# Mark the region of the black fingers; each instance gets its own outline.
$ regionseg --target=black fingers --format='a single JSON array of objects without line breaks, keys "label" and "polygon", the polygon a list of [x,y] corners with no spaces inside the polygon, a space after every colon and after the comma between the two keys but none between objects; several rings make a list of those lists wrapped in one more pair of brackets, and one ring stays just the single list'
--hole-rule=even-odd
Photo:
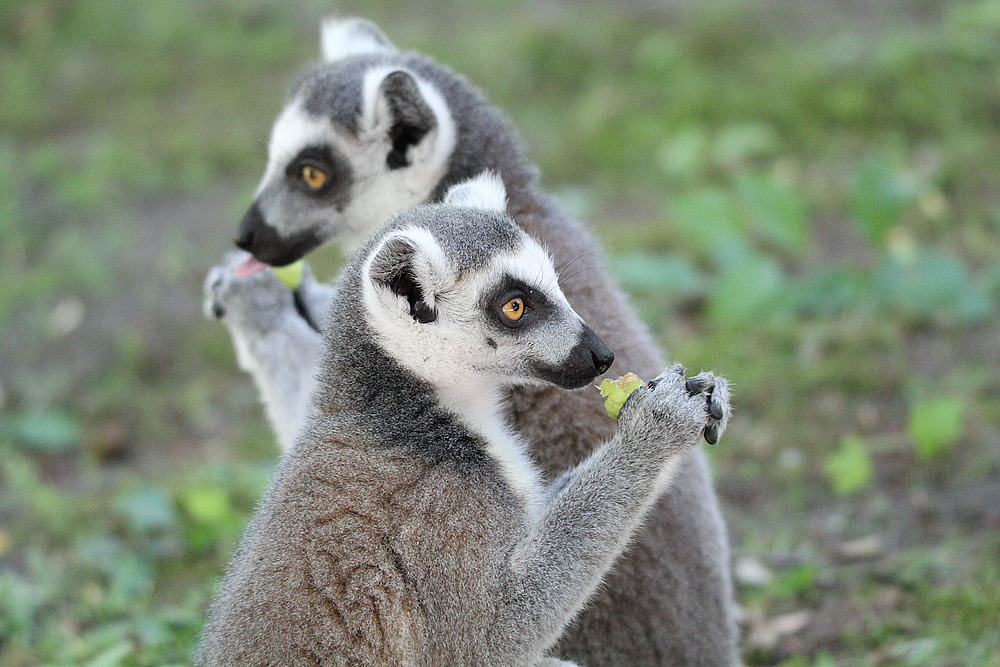
[{"label": "black fingers", "polygon": [[662,379],[667,376],[668,373],[673,373],[678,375],[683,378],[685,371],[684,367],[680,364],[675,364],[668,369],[660,376],[647,382],[647,388],[654,389],[658,386]]},{"label": "black fingers", "polygon": [[719,438],[719,423],[725,414],[721,403],[713,400],[714,382],[702,377],[695,376],[687,379],[684,386],[688,395],[693,397],[704,392],[706,399],[706,408],[707,418],[703,433],[706,441],[713,445],[717,443]]}]

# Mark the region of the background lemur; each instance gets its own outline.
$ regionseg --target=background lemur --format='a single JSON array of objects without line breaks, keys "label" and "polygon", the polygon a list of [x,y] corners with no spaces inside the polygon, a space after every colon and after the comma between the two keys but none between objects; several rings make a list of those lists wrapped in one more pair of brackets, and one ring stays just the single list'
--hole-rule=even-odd
[{"label": "background lemur", "polygon": [[[563,278],[561,287],[570,303],[618,355],[614,374],[630,370],[651,378],[663,367],[663,359],[640,322],[606,273],[598,247],[581,225],[535,189],[536,173],[504,118],[464,79],[422,55],[399,52],[374,25],[358,19],[326,22],[323,32],[325,61],[298,80],[272,132],[267,166],[253,203],[240,226],[238,244],[266,263],[280,265],[292,262],[332,237],[354,243],[403,207],[439,199],[449,186],[490,168],[501,176],[508,191],[508,212],[523,229],[546,246]],[[730,665],[738,661],[726,534],[703,455],[697,450],[687,457],[670,492],[653,509],[633,545],[559,644],[559,653],[587,665]],[[292,315],[272,323],[268,316],[251,313],[230,323],[243,366],[253,372],[283,445],[287,448],[299,426],[319,361],[319,335]],[[516,429],[533,442],[538,463],[549,475],[578,463],[613,432],[613,424],[595,409],[599,399],[594,391],[569,392],[534,386],[515,389],[510,403]],[[312,322],[319,322],[330,291],[308,279],[298,295]]]},{"label": "background lemur", "polygon": [[[211,611],[199,657],[200,665],[314,665],[511,666],[568,664],[543,656],[595,589],[645,513],[707,427],[722,433],[730,412],[726,382],[706,372],[686,381],[677,366],[632,395],[622,409],[614,437],[549,488],[544,487],[522,440],[507,427],[502,401],[508,386],[545,383],[577,389],[607,370],[615,356],[573,310],[558,286],[555,270],[544,250],[506,216],[502,184],[486,177],[456,187],[443,203],[406,211],[364,245],[344,272],[326,322],[315,407],[251,523]],[[273,311],[275,322],[295,310],[290,294],[268,271],[241,280],[229,266],[216,270],[209,285],[209,309],[227,318],[245,312]]]}]

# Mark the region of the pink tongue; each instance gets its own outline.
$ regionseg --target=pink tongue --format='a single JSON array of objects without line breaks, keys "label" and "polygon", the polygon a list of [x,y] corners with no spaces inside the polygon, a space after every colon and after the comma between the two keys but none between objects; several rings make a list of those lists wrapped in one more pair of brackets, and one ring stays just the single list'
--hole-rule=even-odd
[{"label": "pink tongue", "polygon": [[237,277],[246,278],[251,276],[269,267],[269,265],[256,259],[255,257],[251,256],[236,267],[235,272]]}]

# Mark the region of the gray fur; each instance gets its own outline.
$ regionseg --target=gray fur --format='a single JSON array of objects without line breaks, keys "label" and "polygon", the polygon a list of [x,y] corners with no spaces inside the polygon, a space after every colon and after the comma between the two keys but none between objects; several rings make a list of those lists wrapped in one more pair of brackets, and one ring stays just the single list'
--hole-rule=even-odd
[{"label": "gray fur", "polygon": [[[273,272],[265,271],[243,280],[237,279],[233,272],[236,266],[250,255],[234,251],[227,258],[225,264],[212,269],[206,277],[204,311],[207,316],[222,317],[233,339],[239,365],[253,376],[282,449],[289,449],[309,412],[317,368],[317,362],[322,350],[321,336],[296,312],[292,294],[277,278]],[[329,287],[318,285],[306,266],[301,291],[308,308],[315,313],[326,312],[333,292]]]},{"label": "gray fur", "polygon": [[[671,491],[660,500],[634,542],[581,615],[559,640],[557,654],[592,667],[619,665],[672,665],[727,666],[739,662],[726,532],[703,454],[699,450],[689,455]],[[521,227],[545,245],[555,260],[562,288],[571,305],[618,355],[609,375],[633,371],[647,378],[663,367],[663,358],[642,324],[606,272],[600,250],[589,233],[536,188],[536,172],[506,120],[461,76],[421,55],[410,53],[382,53],[356,56],[318,66],[306,74],[295,87],[292,100],[304,93],[310,101],[310,112],[323,115],[348,133],[356,131],[361,105],[361,76],[374,65],[400,66],[431,83],[444,95],[456,126],[457,141],[444,176],[426,196],[436,202],[452,184],[488,168],[501,175],[508,191],[508,211]],[[598,443],[612,436],[612,424],[598,414],[593,391],[563,392],[548,388],[526,387],[515,390],[510,401],[516,429],[535,442],[535,458],[550,477],[583,460]],[[280,384],[285,380],[262,373],[257,376],[259,386]],[[293,391],[273,390],[272,396],[296,396]],[[333,233],[349,235],[349,224]]]},{"label": "gray fur", "polygon": [[487,169],[500,174],[508,190],[533,185],[537,175],[536,169],[528,163],[516,134],[500,112],[488,104],[482,94],[463,77],[426,56],[415,52],[367,54],[317,65],[302,76],[292,88],[290,99],[303,97],[307,111],[315,116],[328,118],[352,135],[357,134],[362,105],[361,79],[365,72],[380,66],[394,66],[411,71],[433,84],[445,97],[457,127],[456,149],[451,156],[447,173],[430,197],[431,201],[439,200],[450,186],[473,177]]},{"label": "gray fur", "polygon": [[[489,435],[473,430],[440,403],[427,378],[418,377],[398,363],[390,351],[402,341],[381,341],[363,297],[364,264],[390,232],[419,224],[448,249],[453,230],[477,218],[470,209],[433,206],[411,211],[369,241],[350,262],[330,303],[315,409],[262,501],[212,605],[197,660],[200,666],[392,665],[422,667],[453,665],[572,667],[571,663],[545,656],[600,583],[686,452],[697,444],[709,419],[708,399],[720,402],[723,431],[730,411],[724,380],[703,373],[700,392],[690,396],[678,365],[632,395],[621,410],[617,432],[549,490],[539,511],[532,511],[510,487],[490,451]],[[209,286],[211,308],[236,313],[232,303],[253,299],[271,313],[284,311],[276,285],[263,278],[238,279],[222,266]],[[519,232],[508,218],[506,234],[499,231],[505,216],[491,215],[470,231],[483,257],[507,248]],[[485,262],[449,256],[449,266],[472,273]],[[249,285],[224,291],[215,288],[219,281]]]}]

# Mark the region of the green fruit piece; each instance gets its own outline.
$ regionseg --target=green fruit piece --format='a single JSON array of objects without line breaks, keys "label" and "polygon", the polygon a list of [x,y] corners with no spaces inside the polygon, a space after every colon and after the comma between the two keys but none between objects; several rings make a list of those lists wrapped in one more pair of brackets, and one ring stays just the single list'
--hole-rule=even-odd
[{"label": "green fruit piece", "polygon": [[643,380],[633,373],[630,372],[615,380],[605,379],[601,382],[599,389],[602,397],[606,397],[605,407],[609,416],[616,419],[623,405],[628,397],[632,392],[643,384]]},{"label": "green fruit piece", "polygon": [[271,267],[275,274],[288,288],[294,291],[301,285],[303,277],[304,258],[282,267]]}]

